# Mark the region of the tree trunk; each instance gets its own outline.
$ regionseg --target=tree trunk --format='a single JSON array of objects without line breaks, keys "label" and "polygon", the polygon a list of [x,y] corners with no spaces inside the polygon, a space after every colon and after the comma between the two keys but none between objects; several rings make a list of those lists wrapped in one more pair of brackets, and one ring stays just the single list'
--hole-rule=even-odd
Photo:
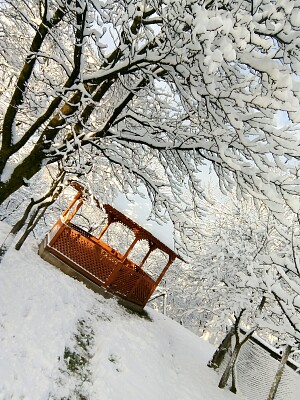
[{"label": "tree trunk", "polygon": [[282,356],[282,358],[272,384],[267,400],[274,400],[279,384],[281,380],[284,368],[288,359],[289,355],[291,352],[291,346],[289,345],[287,345],[284,352]]},{"label": "tree trunk", "polygon": [[23,244],[29,235],[33,230],[36,226],[37,224],[44,214],[48,207],[50,205],[54,202],[52,201],[42,205],[44,206],[41,213],[38,216],[39,210],[40,212],[40,207],[38,208],[32,216],[25,231],[21,237],[16,244],[15,247],[16,250],[20,250]]},{"label": "tree trunk", "polygon": [[[241,348],[241,344],[237,344],[235,347],[230,360],[227,366],[226,367],[224,372],[222,376],[218,385],[219,388],[224,388],[226,385],[228,381],[229,377],[233,370],[239,353]],[[235,384],[233,384],[233,387],[235,387]]]},{"label": "tree trunk", "polygon": [[232,383],[230,389],[231,392],[235,394],[237,393],[236,382],[236,372],[235,365],[232,369]]},{"label": "tree trunk", "polygon": [[[63,182],[65,175],[65,171],[59,171],[56,177],[53,181],[50,188],[47,193],[37,200],[31,199],[30,202],[26,208],[23,215],[19,221],[13,226],[9,234],[4,241],[0,247],[0,264],[3,257],[12,244],[16,236],[24,226],[29,217],[28,226],[24,233],[15,246],[16,250],[19,250],[30,233],[35,227],[38,222],[45,212],[48,206],[54,203],[64,187],[59,183]],[[42,212],[38,215],[41,208]]]},{"label": "tree trunk", "polygon": [[214,369],[218,369],[222,363],[224,359],[226,354],[230,348],[231,344],[231,340],[234,334],[234,328],[232,327],[228,332],[219,346],[213,355],[212,359],[208,362],[207,366]]}]

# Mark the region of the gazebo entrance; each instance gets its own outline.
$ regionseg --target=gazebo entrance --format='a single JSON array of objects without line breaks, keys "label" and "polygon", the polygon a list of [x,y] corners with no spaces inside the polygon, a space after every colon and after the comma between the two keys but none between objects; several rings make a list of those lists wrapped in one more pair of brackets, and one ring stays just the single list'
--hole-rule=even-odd
[{"label": "gazebo entrance", "polygon": [[[103,207],[107,215],[107,224],[97,237],[70,222],[82,205],[87,194],[83,187],[77,183],[72,183],[77,191],[75,197],[48,234],[40,247],[40,255],[48,261],[62,269],[70,275],[74,275],[71,270],[76,271],[85,283],[89,281],[108,292],[121,298],[141,308],[145,306],[149,299],[173,261],[177,258],[183,259],[175,253],[146,230],[107,203]],[[101,240],[112,224],[118,222],[129,228],[134,234],[134,239],[124,255]],[[147,273],[143,270],[143,266],[150,255],[155,249],[159,249],[169,257],[167,263],[156,280]],[[132,261],[129,257],[136,243],[141,240],[147,240],[149,248],[139,265]],[[63,264],[69,268],[62,268]]]}]

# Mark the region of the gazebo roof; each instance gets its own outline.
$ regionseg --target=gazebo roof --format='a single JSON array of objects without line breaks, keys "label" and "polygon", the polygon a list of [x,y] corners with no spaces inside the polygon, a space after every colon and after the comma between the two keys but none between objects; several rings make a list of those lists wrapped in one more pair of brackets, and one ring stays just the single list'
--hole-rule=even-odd
[{"label": "gazebo roof", "polygon": [[177,258],[185,262],[183,258],[177,254],[148,231],[144,228],[116,209],[108,204],[104,204],[103,206],[107,214],[112,220],[114,222],[119,222],[127,226],[139,236],[143,239],[147,240],[151,243],[157,246],[157,248],[161,250],[173,258]]},{"label": "gazebo roof", "polygon": [[[187,262],[183,258],[170,249],[167,245],[163,243],[144,228],[135,222],[118,210],[108,204],[104,204],[103,206],[111,222],[118,222],[122,223],[127,226],[137,235],[141,238],[147,240],[150,244],[154,244],[157,248],[161,250],[167,254],[173,259],[177,258],[184,262]],[[90,195],[89,191],[80,183],[76,181],[73,181],[69,184],[73,187],[79,192],[83,194]],[[98,207],[100,207],[100,204],[98,200],[94,198]]]}]

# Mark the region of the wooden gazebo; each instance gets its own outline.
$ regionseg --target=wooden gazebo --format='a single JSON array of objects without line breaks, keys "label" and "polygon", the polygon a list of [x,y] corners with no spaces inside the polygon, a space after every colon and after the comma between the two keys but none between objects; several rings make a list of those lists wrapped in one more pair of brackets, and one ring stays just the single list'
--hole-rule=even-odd
[{"label": "wooden gazebo", "polygon": [[[75,197],[47,235],[40,247],[40,255],[49,262],[61,268],[65,272],[82,280],[90,287],[95,288],[110,294],[115,295],[124,300],[127,305],[142,309],[146,304],[173,261],[177,258],[184,260],[145,229],[108,204],[103,205],[108,221],[105,227],[97,237],[70,222],[82,205],[87,193],[81,185],[77,183],[71,184],[77,191]],[[134,234],[134,240],[123,255],[102,240],[104,234],[114,222],[118,222],[129,228]],[[155,249],[159,249],[169,257],[167,262],[157,279],[153,279],[150,275],[143,270],[143,266],[150,255]],[[139,240],[147,240],[149,248],[139,265],[130,260],[129,255]]]}]

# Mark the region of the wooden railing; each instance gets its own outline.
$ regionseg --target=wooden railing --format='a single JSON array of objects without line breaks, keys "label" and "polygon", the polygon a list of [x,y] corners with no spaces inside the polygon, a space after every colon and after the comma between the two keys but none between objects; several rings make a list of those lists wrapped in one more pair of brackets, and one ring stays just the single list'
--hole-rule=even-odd
[{"label": "wooden railing", "polygon": [[61,218],[53,227],[49,234],[46,249],[64,262],[95,283],[105,288],[107,291],[117,295],[133,303],[144,307],[155,288],[155,282],[150,276],[137,265],[128,259],[123,260],[123,255],[89,233],[71,223],[66,224]]}]

